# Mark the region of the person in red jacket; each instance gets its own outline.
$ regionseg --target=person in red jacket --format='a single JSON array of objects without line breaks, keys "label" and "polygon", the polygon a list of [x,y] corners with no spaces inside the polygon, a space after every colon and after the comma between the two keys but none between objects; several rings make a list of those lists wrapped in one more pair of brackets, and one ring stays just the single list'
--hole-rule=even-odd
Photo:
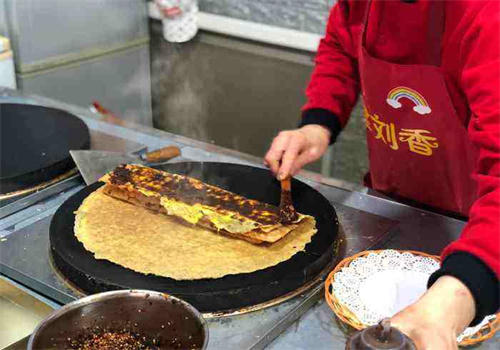
[{"label": "person in red jacket", "polygon": [[331,11],[326,33],[320,44],[312,77],[306,92],[308,99],[299,129],[282,132],[274,139],[264,161],[280,179],[297,173],[304,165],[321,157],[346,124],[360,92],[363,97],[370,165],[370,172],[364,180],[369,187],[398,199],[408,199],[426,206],[467,216],[469,220],[459,239],[448,246],[442,254],[442,267],[429,279],[429,289],[420,300],[394,317],[393,322],[413,339],[421,349],[456,349],[456,336],[468,326],[497,311],[499,307],[500,237],[500,1],[376,0],[340,0]]}]

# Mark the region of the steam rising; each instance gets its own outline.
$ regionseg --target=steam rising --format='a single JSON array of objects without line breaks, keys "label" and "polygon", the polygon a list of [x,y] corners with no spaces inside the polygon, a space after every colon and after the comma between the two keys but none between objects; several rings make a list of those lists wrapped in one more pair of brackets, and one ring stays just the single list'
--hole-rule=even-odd
[{"label": "steam rising", "polygon": [[[210,71],[206,62],[201,67],[197,67],[191,62],[195,60],[191,56],[197,52],[193,48],[192,43],[176,44],[161,42],[160,53],[152,62],[152,85],[154,89],[154,115],[155,127],[201,141],[209,141],[207,129],[207,117],[208,95],[205,87],[211,79]],[[205,62],[201,59],[196,62]]]},{"label": "steam rising", "polygon": [[[211,69],[210,60],[206,56],[202,59],[196,56],[204,53],[199,44],[195,41],[180,44],[168,43],[161,38],[157,43],[156,51],[152,61],[153,113],[154,127],[200,141],[211,142],[210,133],[208,128],[209,116],[208,109],[210,101],[215,99],[217,92],[215,75]],[[209,171],[203,163],[185,164],[178,170],[184,174],[227,189],[227,179]],[[234,136],[230,139],[236,144],[236,137]]]}]

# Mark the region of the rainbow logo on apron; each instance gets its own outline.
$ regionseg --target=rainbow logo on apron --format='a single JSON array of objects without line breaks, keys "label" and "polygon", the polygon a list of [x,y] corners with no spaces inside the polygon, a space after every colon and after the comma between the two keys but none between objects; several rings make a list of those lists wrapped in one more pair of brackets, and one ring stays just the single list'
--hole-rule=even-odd
[{"label": "rainbow logo on apron", "polygon": [[408,99],[413,102],[415,106],[413,108],[414,111],[421,115],[430,114],[432,110],[429,106],[426,100],[421,94],[414,90],[410,88],[406,87],[398,87],[391,90],[388,95],[386,101],[392,108],[398,109],[402,107],[400,100],[404,98]]}]

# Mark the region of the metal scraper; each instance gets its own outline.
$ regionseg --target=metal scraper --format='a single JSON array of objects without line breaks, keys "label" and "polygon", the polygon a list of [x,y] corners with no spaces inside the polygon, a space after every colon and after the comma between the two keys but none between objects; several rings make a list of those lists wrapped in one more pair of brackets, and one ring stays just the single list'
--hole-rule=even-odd
[{"label": "metal scraper", "polygon": [[124,154],[117,152],[93,150],[71,150],[70,153],[84,180],[87,185],[94,183],[107,173],[114,169],[118,166],[124,164],[134,164],[151,165],[157,163],[161,163],[181,155],[180,148],[173,146],[169,146],[164,148],[144,154],[140,156]]}]

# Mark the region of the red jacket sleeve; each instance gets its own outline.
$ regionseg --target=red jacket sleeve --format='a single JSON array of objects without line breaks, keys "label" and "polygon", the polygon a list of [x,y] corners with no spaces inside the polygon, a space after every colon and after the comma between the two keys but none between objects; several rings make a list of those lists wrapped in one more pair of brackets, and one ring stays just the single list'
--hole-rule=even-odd
[{"label": "red jacket sleeve", "polygon": [[472,118],[469,124],[469,136],[472,142],[478,147],[479,155],[477,166],[478,198],[471,208],[469,221],[459,240],[448,246],[444,253],[444,257],[456,251],[463,251],[468,252],[478,257],[500,277],[500,79],[500,57],[499,36],[500,30],[499,1],[491,1],[476,17],[463,40],[462,52],[458,55],[463,61],[463,67],[461,77],[462,88],[466,95],[472,114]]},{"label": "red jacket sleeve", "polygon": [[469,221],[459,239],[448,246],[443,253],[443,266],[430,280],[436,280],[441,274],[453,275],[466,284],[476,299],[476,320],[472,323],[478,323],[485,315],[497,312],[499,305],[500,249],[500,78],[500,49],[499,45],[500,21],[499,1],[492,1],[487,4],[471,19],[461,44],[461,51],[456,57],[460,60],[461,72],[459,76],[459,83],[465,95],[472,114],[468,129],[470,139],[478,149],[478,159],[475,176],[478,184],[478,198],[472,206],[469,215]]},{"label": "red jacket sleeve", "polygon": [[357,56],[357,42],[365,6],[355,5],[351,2],[340,0],[332,9],[330,14],[325,37],[321,40],[315,61],[316,65],[306,92],[308,103],[303,107],[303,111],[318,109],[329,111],[333,116],[337,117],[342,127],[345,126],[358,97],[360,89]]}]

